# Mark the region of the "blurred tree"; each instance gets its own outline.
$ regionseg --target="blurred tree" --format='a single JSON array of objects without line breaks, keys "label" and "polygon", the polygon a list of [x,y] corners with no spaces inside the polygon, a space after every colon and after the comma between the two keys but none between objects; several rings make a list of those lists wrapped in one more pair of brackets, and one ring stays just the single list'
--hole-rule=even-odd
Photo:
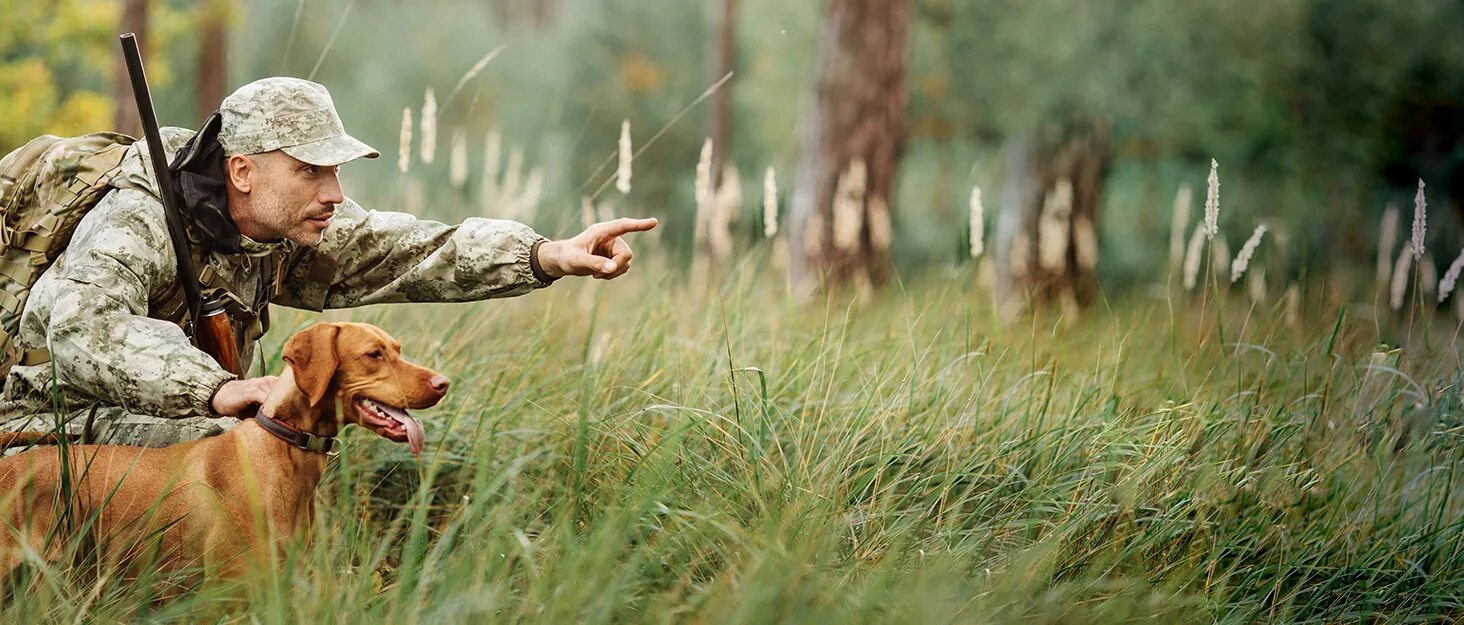
[{"label": "blurred tree", "polygon": [[1040,306],[1055,300],[1069,310],[1090,301],[1096,290],[1097,229],[1099,205],[1112,156],[1106,122],[1054,122],[1029,135],[1017,135],[1007,141],[1008,162],[995,227],[994,253],[997,295],[1004,314],[1012,314],[1028,306]]},{"label": "blurred tree", "polygon": [[[733,121],[732,110],[734,78],[723,84],[713,95],[711,101],[711,134],[714,144],[712,175],[714,186],[719,185],[724,167],[733,145]],[[736,32],[735,25],[738,0],[711,0],[709,7],[714,15],[716,37],[711,55],[714,65],[710,78],[713,83],[735,70],[736,53]]]},{"label": "blurred tree", "polygon": [[6,153],[38,135],[45,133],[69,135],[108,129],[112,122],[113,111],[105,77],[113,67],[119,5],[108,0],[63,0],[47,3],[24,0],[0,0],[0,67],[0,154]]},{"label": "blurred tree", "polygon": [[[141,124],[128,76],[127,67],[120,53],[117,53],[112,79],[113,100],[116,106],[113,127],[117,132],[141,138]],[[123,6],[119,34],[132,33],[136,35],[144,61],[149,58],[149,51],[156,48],[151,43],[148,31],[148,0],[123,0]]]},{"label": "blurred tree", "polygon": [[197,64],[197,80],[196,84],[198,119],[202,120],[217,109],[229,90],[228,77],[228,29],[231,13],[231,3],[227,0],[199,0],[199,50]]},{"label": "blurred tree", "polygon": [[913,0],[828,0],[820,41],[813,99],[800,122],[801,145],[790,204],[789,253],[792,284],[805,294],[822,279],[829,286],[851,283],[861,289],[885,281],[892,270],[889,253],[892,231],[890,205],[905,133],[907,35]]},{"label": "blurred tree", "polygon": [[[1162,246],[1111,245],[1114,241],[1159,240],[1168,227],[1165,209],[1181,179],[1202,190],[1210,158],[1220,160],[1226,191],[1222,197],[1221,228],[1243,236],[1262,218],[1301,244],[1290,248],[1301,263],[1326,257],[1367,255],[1377,213],[1388,199],[1407,201],[1418,178],[1426,179],[1435,206],[1464,203],[1464,39],[1450,25],[1464,23],[1464,1],[1404,5],[1383,0],[1239,0],[1229,3],[1175,3],[1159,0],[1095,3],[1070,0],[923,0],[917,28],[911,110],[913,140],[958,149],[962,146],[1006,147],[1002,166],[985,167],[976,180],[995,197],[1026,204],[1029,244],[1032,213],[1053,189],[1050,177],[1013,171],[1028,156],[1063,152],[1042,144],[1050,137],[1082,137],[1105,125],[1111,153],[1107,170],[1124,177],[1102,185],[1095,227],[1108,234],[1110,258],[1137,260],[1132,250]],[[1018,229],[997,225],[996,235],[1014,236]],[[1026,191],[1007,189],[1007,182],[1038,186]],[[1429,237],[1448,237],[1448,228],[1435,228]],[[1022,283],[1011,290],[1024,292],[1035,285]]]},{"label": "blurred tree", "polygon": [[[40,134],[72,136],[98,131],[119,129],[135,132],[136,112],[123,113],[118,105],[131,106],[133,98],[125,77],[118,40],[125,8],[119,0],[54,0],[46,3],[29,0],[0,0],[0,75],[0,154],[7,153]],[[192,26],[192,16],[165,2],[147,3],[146,37],[139,37],[147,55],[147,71],[160,117],[166,124],[180,117],[180,97],[192,94],[171,92],[175,59],[191,57],[195,46],[185,35]]]},{"label": "blurred tree", "polygon": [[1404,6],[1379,0],[1311,0],[1300,30],[1308,43],[1305,63],[1296,68],[1292,98],[1299,139],[1315,153],[1331,155],[1330,162],[1309,163],[1308,175],[1335,175],[1337,163],[1357,172],[1353,175],[1372,182],[1380,178],[1392,190],[1395,199],[1407,199],[1420,178],[1427,180],[1432,205],[1441,207],[1446,197],[1464,221],[1464,37],[1459,36],[1459,24],[1464,23],[1464,3],[1457,0]]},{"label": "blurred tree", "polygon": [[488,4],[499,23],[509,27],[523,27],[539,30],[544,29],[551,25],[557,14],[558,6],[557,0],[489,0]]}]

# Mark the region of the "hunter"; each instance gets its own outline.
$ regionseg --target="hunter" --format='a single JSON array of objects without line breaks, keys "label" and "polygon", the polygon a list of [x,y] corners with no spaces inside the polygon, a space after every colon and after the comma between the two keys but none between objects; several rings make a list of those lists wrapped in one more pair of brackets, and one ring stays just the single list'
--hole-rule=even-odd
[{"label": "hunter", "polygon": [[[628,271],[633,252],[620,235],[655,228],[656,219],[621,219],[593,225],[572,239],[550,240],[516,221],[473,218],[452,226],[401,213],[366,210],[344,195],[337,174],[341,164],[380,153],[346,133],[327,90],[318,83],[276,76],[249,83],[228,96],[198,132],[164,127],[162,135],[180,194],[195,264],[203,290],[225,294],[242,361],[248,364],[268,324],[268,303],[314,311],[394,302],[461,302],[524,295],[567,275],[613,279]],[[167,224],[143,140],[130,145],[110,191],[81,219],[64,254],[40,276],[24,304],[16,344],[27,356],[6,375],[0,402],[0,430],[42,430],[54,424],[53,386],[64,400],[67,431],[95,443],[160,446],[220,433],[259,406],[277,379],[272,375],[243,380],[192,345],[181,324],[187,314]]]}]

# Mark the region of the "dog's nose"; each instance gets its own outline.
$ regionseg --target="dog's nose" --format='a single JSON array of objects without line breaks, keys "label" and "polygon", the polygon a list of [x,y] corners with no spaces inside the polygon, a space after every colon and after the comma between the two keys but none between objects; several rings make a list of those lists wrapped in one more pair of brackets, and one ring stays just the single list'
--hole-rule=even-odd
[{"label": "dog's nose", "polygon": [[439,374],[432,377],[429,381],[429,386],[435,391],[439,393],[445,393],[450,385],[450,380],[444,375]]}]

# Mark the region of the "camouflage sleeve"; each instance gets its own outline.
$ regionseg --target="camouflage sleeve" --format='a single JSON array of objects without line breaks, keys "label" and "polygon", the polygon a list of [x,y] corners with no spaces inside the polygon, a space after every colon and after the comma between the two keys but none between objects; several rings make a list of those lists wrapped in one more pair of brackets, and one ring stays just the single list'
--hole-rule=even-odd
[{"label": "camouflage sleeve", "polygon": [[211,416],[210,402],[215,389],[234,376],[217,365],[209,355],[193,347],[178,324],[148,317],[150,297],[176,283],[176,268],[160,203],[138,190],[115,190],[81,221],[66,252],[56,267],[57,293],[51,309],[47,338],[59,377],[66,386],[83,389],[133,413],[172,418]]},{"label": "camouflage sleeve", "polygon": [[285,279],[274,303],[311,310],[404,302],[459,302],[520,295],[547,286],[552,280],[531,262],[532,252],[547,238],[534,232],[529,226],[511,220],[471,218],[458,225],[447,225],[396,212],[367,211],[349,199],[340,205],[319,246],[300,249],[287,266]]}]

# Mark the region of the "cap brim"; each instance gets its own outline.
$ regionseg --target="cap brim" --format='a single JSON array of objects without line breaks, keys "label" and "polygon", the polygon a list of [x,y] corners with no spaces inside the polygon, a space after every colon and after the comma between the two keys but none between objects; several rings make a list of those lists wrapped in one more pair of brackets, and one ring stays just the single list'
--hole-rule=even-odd
[{"label": "cap brim", "polygon": [[337,136],[299,145],[282,148],[282,151],[292,157],[309,164],[323,166],[336,166],[360,158],[376,158],[380,156],[379,152],[362,142],[348,135],[343,134]]}]

